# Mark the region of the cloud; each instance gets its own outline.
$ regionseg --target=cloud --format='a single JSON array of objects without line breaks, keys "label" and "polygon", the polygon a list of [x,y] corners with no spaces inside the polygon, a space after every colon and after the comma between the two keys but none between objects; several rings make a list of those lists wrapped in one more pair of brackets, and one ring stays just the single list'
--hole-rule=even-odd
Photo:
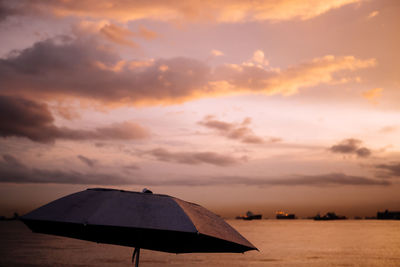
[{"label": "cloud", "polygon": [[129,172],[131,171],[135,171],[140,169],[140,167],[135,164],[131,164],[123,166],[124,169]]},{"label": "cloud", "polygon": [[93,159],[91,159],[81,155],[78,155],[77,158],[81,160],[84,163],[90,167],[94,167],[96,165],[97,161]]},{"label": "cloud", "polygon": [[368,19],[374,18],[375,17],[379,15],[379,11],[376,10],[372,12],[368,15]]},{"label": "cloud", "polygon": [[23,167],[23,164],[17,159],[11,155],[7,154],[4,154],[3,157],[4,162],[9,165],[13,167],[18,168]]},{"label": "cloud", "polygon": [[159,37],[158,33],[155,32],[143,26],[140,26],[138,31],[135,35],[142,38],[146,40],[151,40],[155,39]]},{"label": "cloud", "polygon": [[[228,64],[216,68],[215,73],[215,79],[214,84],[218,87],[226,88],[227,91],[233,93],[247,93],[251,92],[256,93],[262,93],[268,95],[273,95],[277,94],[286,95],[292,95],[298,93],[300,88],[313,87],[322,84],[334,84],[341,81],[333,76],[344,71],[353,71],[358,69],[370,67],[375,65],[375,59],[360,60],[352,56],[337,57],[330,55],[314,59],[296,66],[292,66],[284,70],[272,69],[268,66],[255,65],[247,63],[241,64]],[[261,55],[257,55],[257,60],[261,60]]]},{"label": "cloud", "polygon": [[133,35],[135,34],[128,29],[121,27],[118,26],[114,24],[108,24],[106,25],[100,29],[100,33],[105,37],[110,40],[118,44],[128,46],[135,48],[139,46],[133,41],[128,38],[135,36]]},{"label": "cloud", "polygon": [[102,127],[97,128],[93,133],[88,135],[89,138],[92,137],[96,139],[113,139],[126,140],[145,139],[150,135],[148,130],[137,124],[132,122],[124,121],[126,122],[110,124],[110,126]]},{"label": "cloud", "polygon": [[204,163],[222,167],[227,166],[234,165],[240,163],[244,159],[239,159],[231,156],[225,155],[220,154],[212,152],[171,152],[163,148],[158,148],[145,152],[160,161],[171,162],[193,165],[204,164]]},{"label": "cloud", "polygon": [[375,166],[377,168],[383,170],[387,172],[386,174],[392,177],[400,177],[400,163],[393,163],[389,164],[379,164]]},{"label": "cloud", "polygon": [[138,124],[131,122],[116,123],[109,126],[96,128],[95,130],[79,130],[62,127],[58,127],[54,125],[54,119],[49,110],[46,104],[38,103],[34,101],[18,97],[10,96],[0,96],[0,137],[9,137],[13,136],[20,137],[25,137],[35,142],[48,143],[53,143],[56,139],[77,140],[130,140],[143,139],[149,137],[149,132]]},{"label": "cloud", "polygon": [[381,128],[379,131],[381,133],[390,133],[395,132],[398,128],[398,126],[390,125],[391,126],[386,126]]},{"label": "cloud", "polygon": [[59,133],[59,129],[53,124],[54,120],[50,112],[45,104],[40,104],[36,102],[22,98],[6,96],[0,96],[0,136],[3,137],[13,136],[26,137],[34,141],[41,142],[49,142],[54,141],[55,136]]},{"label": "cloud", "polygon": [[128,46],[133,48],[137,48],[140,46],[133,40],[138,38],[148,40],[153,40],[159,37],[156,32],[150,30],[144,26],[140,26],[137,31],[133,31],[125,27],[102,20],[103,21],[87,21],[85,20],[75,24],[73,28],[73,32],[78,36],[91,34],[94,38],[100,36],[111,42],[124,46]]},{"label": "cloud", "polygon": [[225,54],[223,52],[219,50],[214,49],[211,51],[211,55],[216,56],[214,57],[222,56]]},{"label": "cloud", "polygon": [[29,48],[14,53],[8,57],[0,60],[0,79],[2,83],[0,90],[4,94],[18,94],[32,97],[51,99],[62,97],[101,101],[110,105],[137,105],[174,104],[200,98],[226,95],[260,93],[271,95],[277,94],[288,95],[297,93],[300,88],[312,87],[323,84],[332,84],[338,81],[333,77],[344,71],[351,71],[372,66],[376,63],[374,59],[361,60],[351,56],[340,57],[328,56],[317,58],[305,63],[282,70],[273,69],[268,66],[245,63],[241,64],[227,64],[213,68],[198,60],[183,57],[168,59],[133,61],[121,60],[115,52],[107,48],[91,38],[72,38],[64,36],[39,42]]},{"label": "cloud", "polygon": [[268,65],[269,64],[268,60],[265,59],[265,56],[263,51],[261,50],[256,50],[253,55],[252,61],[253,61],[258,64],[264,65]]},{"label": "cloud", "polygon": [[211,129],[215,130],[222,135],[228,137],[226,138],[234,139],[238,140],[244,143],[259,144],[264,143],[263,139],[255,135],[251,129],[247,126],[251,123],[251,118],[247,117],[240,123],[230,123],[218,120],[213,116],[207,116],[201,121],[197,123],[201,125]]},{"label": "cloud", "polygon": [[333,145],[329,150],[334,153],[350,154],[354,154],[358,156],[359,157],[367,157],[371,155],[371,150],[365,147],[361,147],[362,141],[357,139],[355,139],[349,138],[351,139],[346,139],[342,141],[338,144],[337,145]]},{"label": "cloud", "polygon": [[[155,61],[123,61],[112,51],[107,49],[92,40],[72,40],[65,36],[36,43],[33,47],[23,50],[11,57],[4,59],[0,59],[0,79],[2,83],[1,91],[11,94],[21,94],[46,98],[55,98],[60,96],[69,97],[76,97],[99,100],[108,103],[116,103],[139,104],[144,101],[151,102],[178,102],[200,93],[207,83],[210,72],[209,67],[197,60],[185,58],[162,59]],[[161,66],[168,66],[167,71],[162,70]]]},{"label": "cloud", "polygon": [[[250,1],[233,0],[227,1],[196,0],[182,1],[177,0],[167,1],[158,1],[154,0],[144,1],[135,1],[115,0],[111,3],[107,0],[91,0],[71,1],[49,0],[36,1],[24,0],[19,0],[21,9],[29,11],[34,14],[52,14],[59,17],[72,16],[98,18],[104,18],[122,21],[142,20],[145,19],[167,21],[178,21],[222,22],[225,23],[255,21],[282,21],[296,19],[305,20],[313,18],[332,10],[351,4],[363,2],[360,0],[339,0],[327,1],[323,0],[301,1],[286,0],[268,1],[258,1],[256,4]],[[13,0],[9,0],[5,2],[10,2]]]},{"label": "cloud", "polygon": [[330,174],[312,175],[296,175],[292,177],[285,177],[277,179],[269,179],[261,180],[241,178],[233,178],[234,180],[236,179],[238,184],[240,181],[244,184],[262,185],[291,186],[325,186],[342,185],[365,186],[383,185],[386,186],[391,184],[387,181],[383,180],[377,180],[369,178],[358,176],[354,176],[348,175],[341,173],[328,173]]},{"label": "cloud", "polygon": [[0,161],[0,183],[38,183],[45,184],[49,183],[66,184],[82,184],[105,185],[143,184],[147,184],[144,180],[136,177],[134,178],[128,178],[113,174],[101,173],[83,173],[76,171],[49,170],[45,169],[31,168],[23,164],[11,155],[3,155],[3,161]]},{"label": "cloud", "polygon": [[372,103],[376,104],[378,99],[381,98],[383,90],[383,88],[373,88],[375,89],[371,89],[364,92],[362,94],[363,97],[368,100]]},{"label": "cloud", "polygon": [[20,12],[14,8],[12,8],[9,2],[9,1],[0,0],[0,22],[4,21],[5,20],[9,17],[15,15],[16,15]]},{"label": "cloud", "polygon": [[228,176],[208,178],[199,179],[177,180],[169,180],[162,184],[164,185],[199,186],[237,185],[254,186],[310,186],[317,187],[340,186],[390,186],[391,182],[384,180],[378,180],[365,177],[348,175],[341,173],[328,173],[330,174],[310,175],[296,175],[289,177],[282,177],[278,178],[268,177],[263,177],[253,178],[238,176]]},{"label": "cloud", "polygon": [[212,178],[193,177],[181,179],[170,179],[161,181],[144,179],[135,175],[134,179],[132,176],[126,177],[118,174],[104,173],[83,173],[75,171],[45,170],[45,169],[29,168],[11,155],[3,155],[3,159],[0,163],[0,183],[38,183],[45,184],[49,183],[66,184],[83,184],[106,185],[145,185],[182,186],[211,186],[224,185],[269,186],[314,186],[318,187],[331,186],[388,186],[392,184],[388,181],[384,180],[378,180],[365,177],[348,175],[340,173],[335,173],[316,175],[296,175],[289,177],[271,178],[273,177],[261,177],[253,178],[237,176],[211,177]]},{"label": "cloud", "polygon": [[58,104],[56,105],[51,107],[58,115],[67,120],[71,120],[78,119],[81,117],[80,113],[76,110],[72,108],[67,106],[63,106],[62,104]]}]

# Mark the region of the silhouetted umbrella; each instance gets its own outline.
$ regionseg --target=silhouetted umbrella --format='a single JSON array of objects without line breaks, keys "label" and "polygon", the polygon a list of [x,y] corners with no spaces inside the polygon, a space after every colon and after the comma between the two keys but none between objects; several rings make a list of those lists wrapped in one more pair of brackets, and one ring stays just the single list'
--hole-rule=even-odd
[{"label": "silhouetted umbrella", "polygon": [[22,221],[34,232],[64,236],[101,243],[115,244],[125,246],[136,247],[132,259],[136,256],[136,266],[138,266],[140,248],[159,251],[175,253],[208,252],[234,252],[239,253],[257,249],[248,241],[222,219],[208,210],[196,204],[187,202],[167,195],[153,194],[148,190],[143,193],[111,189],[96,188],[83,191],[66,196],[41,207],[21,217]]}]

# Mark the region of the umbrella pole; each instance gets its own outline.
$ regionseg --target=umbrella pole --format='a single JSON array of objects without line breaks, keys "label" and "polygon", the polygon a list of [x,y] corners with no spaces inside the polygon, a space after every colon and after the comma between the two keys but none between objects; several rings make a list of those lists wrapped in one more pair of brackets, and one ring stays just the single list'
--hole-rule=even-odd
[{"label": "umbrella pole", "polygon": [[[137,248],[137,246],[134,250],[132,257],[132,263],[136,262],[135,263],[135,267],[139,267],[139,260],[140,252],[140,248]],[[136,255],[136,259],[135,257]]]},{"label": "umbrella pole", "polygon": [[135,267],[139,267],[139,262],[140,248],[137,248],[136,260]]}]

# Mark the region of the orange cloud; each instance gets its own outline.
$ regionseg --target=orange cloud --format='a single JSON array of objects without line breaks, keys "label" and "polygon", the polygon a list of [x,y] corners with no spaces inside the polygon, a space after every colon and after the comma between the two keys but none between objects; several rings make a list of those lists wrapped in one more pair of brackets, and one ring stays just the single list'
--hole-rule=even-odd
[{"label": "orange cloud", "polygon": [[225,22],[262,21],[278,21],[296,19],[306,20],[316,17],[329,11],[347,5],[361,2],[364,0],[333,0],[329,1],[323,0],[296,1],[292,0],[258,1],[256,3],[252,1],[230,0],[224,1],[200,0],[193,0],[181,1],[177,0],[167,1],[161,1],[151,0],[147,1],[103,0],[85,0],[77,1],[47,0],[37,1],[21,0],[20,6],[25,10],[31,10],[45,14],[49,12],[58,16],[73,16],[97,18],[104,18],[122,21],[127,21],[144,19],[161,20],[165,21],[172,20],[180,20]]},{"label": "orange cloud", "polygon": [[211,51],[211,55],[216,56],[214,57],[222,56],[225,54],[221,51],[214,49]]},{"label": "orange cloud", "polygon": [[140,26],[139,29],[138,33],[136,35],[147,40],[152,40],[157,38],[158,36],[159,35],[155,32],[150,30],[143,26]]},{"label": "orange cloud", "polygon": [[[337,57],[330,55],[320,58],[316,58],[311,61],[296,66],[292,66],[285,70],[273,70],[259,66],[255,66],[247,64],[238,65],[234,64],[227,65],[217,68],[216,75],[219,79],[218,85],[224,86],[227,90],[246,92],[254,91],[271,95],[275,94],[290,95],[297,93],[300,88],[311,87],[321,84],[330,84],[338,82],[333,75],[342,71],[352,71],[363,68],[374,66],[376,63],[374,59],[361,60],[351,56]],[[345,82],[343,79],[339,81]]]},{"label": "orange cloud", "polygon": [[125,28],[123,28],[113,24],[110,24],[106,25],[100,29],[100,33],[105,37],[113,42],[117,43],[117,44],[129,46],[135,48],[138,46],[135,42],[129,39],[129,38],[134,36],[134,33],[129,30]]},{"label": "orange cloud", "polygon": [[368,100],[372,103],[376,104],[379,98],[382,96],[383,88],[373,88],[375,89],[371,89],[364,92],[362,94],[363,97]]},{"label": "orange cloud", "polygon": [[368,15],[369,20],[370,19],[377,16],[378,14],[379,16],[379,11],[376,10],[372,12]]},{"label": "orange cloud", "polygon": [[111,42],[121,45],[136,48],[139,46],[133,39],[141,38],[147,40],[152,40],[158,37],[157,33],[148,29],[144,26],[140,26],[137,31],[133,31],[125,27],[110,23],[106,20],[94,21],[83,20],[78,23],[74,24],[72,28],[73,33],[77,36],[85,36],[89,34],[95,36],[99,36]]}]

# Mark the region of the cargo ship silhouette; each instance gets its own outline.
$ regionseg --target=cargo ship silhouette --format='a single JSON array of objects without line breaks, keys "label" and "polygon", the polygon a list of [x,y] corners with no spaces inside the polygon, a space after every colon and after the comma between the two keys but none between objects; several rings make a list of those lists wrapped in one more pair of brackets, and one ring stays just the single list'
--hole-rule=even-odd
[{"label": "cargo ship silhouette", "polygon": [[253,212],[249,211],[248,211],[245,216],[237,216],[236,219],[251,220],[258,220],[262,219],[262,215],[260,214],[253,214]]},{"label": "cargo ship silhouette", "polygon": [[276,214],[276,219],[296,219],[295,214],[289,214],[282,211],[277,211]]},{"label": "cargo ship silhouette", "polygon": [[344,220],[348,218],[345,216],[341,216],[337,215],[333,212],[329,212],[327,213],[323,216],[322,217],[319,213],[312,219],[317,220]]}]

